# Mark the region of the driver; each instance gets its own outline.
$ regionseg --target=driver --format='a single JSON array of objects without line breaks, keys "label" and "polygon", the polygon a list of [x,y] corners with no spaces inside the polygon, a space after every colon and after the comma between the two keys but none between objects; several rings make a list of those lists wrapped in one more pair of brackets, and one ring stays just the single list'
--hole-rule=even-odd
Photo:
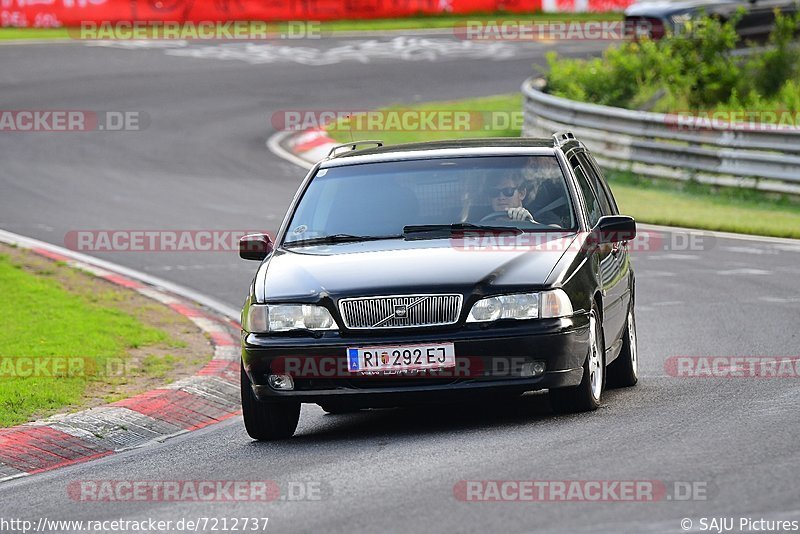
[{"label": "driver", "polygon": [[536,222],[530,212],[521,205],[527,194],[527,189],[521,177],[518,180],[510,177],[505,177],[493,183],[487,184],[488,190],[491,196],[491,206],[494,212],[497,212],[497,218],[502,218],[504,213],[508,219],[515,221],[525,221]]}]

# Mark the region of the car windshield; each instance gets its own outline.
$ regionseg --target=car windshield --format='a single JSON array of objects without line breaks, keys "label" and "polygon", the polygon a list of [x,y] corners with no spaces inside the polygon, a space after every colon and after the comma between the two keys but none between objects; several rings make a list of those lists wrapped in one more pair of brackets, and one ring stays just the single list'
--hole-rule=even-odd
[{"label": "car windshield", "polygon": [[318,244],[415,236],[431,231],[482,228],[519,229],[525,231],[562,231],[575,229],[575,216],[563,173],[555,156],[491,156],[397,161],[350,165],[321,169],[315,175],[297,206],[286,233],[284,244]]}]

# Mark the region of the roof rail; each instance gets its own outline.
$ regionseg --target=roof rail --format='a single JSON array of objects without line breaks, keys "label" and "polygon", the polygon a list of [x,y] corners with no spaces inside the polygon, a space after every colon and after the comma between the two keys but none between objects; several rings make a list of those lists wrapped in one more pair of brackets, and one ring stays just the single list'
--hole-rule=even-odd
[{"label": "roof rail", "polygon": [[559,147],[569,141],[576,140],[575,136],[572,132],[568,130],[560,131],[553,134],[554,143],[554,147]]},{"label": "roof rail", "polygon": [[341,149],[350,147],[348,151],[352,151],[356,150],[358,146],[363,145],[376,145],[376,147],[382,147],[384,143],[380,140],[362,140],[360,141],[355,141],[347,143],[340,144],[332,147],[329,152],[325,159],[330,159],[335,157],[340,154],[336,153]]}]

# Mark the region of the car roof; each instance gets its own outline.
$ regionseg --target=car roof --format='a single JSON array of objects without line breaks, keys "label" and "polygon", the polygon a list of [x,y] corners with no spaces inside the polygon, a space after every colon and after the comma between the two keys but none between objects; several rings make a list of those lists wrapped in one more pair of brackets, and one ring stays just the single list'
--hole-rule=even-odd
[{"label": "car roof", "polygon": [[512,137],[506,138],[499,138],[457,139],[388,145],[369,149],[347,152],[336,157],[351,157],[355,155],[377,154],[390,152],[405,151],[433,150],[438,149],[495,147],[553,147],[553,139]]},{"label": "car roof", "polygon": [[461,139],[387,145],[364,149],[347,151],[323,160],[321,166],[325,168],[356,164],[411,159],[418,159],[450,157],[505,155],[554,155],[556,149],[564,148],[554,146],[554,138],[495,138]]}]

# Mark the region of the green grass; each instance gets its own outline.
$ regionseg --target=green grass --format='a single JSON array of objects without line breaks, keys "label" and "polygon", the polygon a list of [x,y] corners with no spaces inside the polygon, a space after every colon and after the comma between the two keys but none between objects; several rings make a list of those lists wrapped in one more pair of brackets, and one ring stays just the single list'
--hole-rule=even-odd
[{"label": "green grass", "polygon": [[[171,341],[165,332],[146,326],[120,308],[110,306],[94,293],[79,294],[65,290],[52,270],[44,270],[34,274],[25,270],[7,255],[0,254],[0,315],[3,319],[0,331],[0,370],[4,371],[0,379],[0,428],[28,421],[32,416],[53,413],[64,407],[80,404],[85,391],[93,381],[110,380],[115,378],[103,376],[107,365],[127,358],[129,349]],[[57,359],[65,357],[83,358],[87,364],[77,373],[65,373],[61,376],[12,376],[27,369],[17,365],[18,358]]]},{"label": "green grass", "polygon": [[159,378],[164,378],[169,371],[171,371],[177,359],[174,356],[170,355],[160,358],[155,357],[151,355],[144,358],[142,362],[143,369],[148,375]]},{"label": "green grass", "polygon": [[[677,182],[645,178],[621,172],[608,171],[607,176],[621,211],[634,217],[641,222],[748,234],[800,238],[800,199],[736,188],[716,188],[691,182]],[[484,117],[521,116],[521,95],[511,94],[443,102],[432,102],[410,106],[393,106],[381,109],[389,111],[418,110],[474,111]],[[352,139],[382,139],[388,144],[434,140],[451,138],[508,136],[517,137],[521,134],[520,127],[498,128],[481,127],[466,132],[444,131],[352,131]],[[351,141],[350,123],[346,120],[328,127],[329,135],[339,142]]]},{"label": "green grass", "polygon": [[321,26],[322,31],[360,31],[425,29],[448,28],[464,24],[469,21],[491,22],[491,21],[514,20],[542,22],[551,21],[605,21],[622,20],[622,12],[574,13],[545,13],[541,12],[521,13],[500,13],[478,13],[467,15],[456,15],[450,14],[434,15],[399,18],[360,20],[343,20],[323,22]]},{"label": "green grass", "polygon": [[66,28],[17,28],[10,27],[6,28],[0,28],[0,40],[13,40],[66,39],[70,38]]},{"label": "green grass", "polygon": [[388,124],[390,119],[405,111],[418,112],[441,112],[447,117],[456,116],[450,112],[469,112],[468,123],[476,127],[466,130],[455,130],[451,128],[439,130],[408,130],[392,129],[384,131],[370,128],[366,120],[362,124],[366,127],[359,127],[359,122],[355,119],[345,119],[326,128],[330,136],[340,142],[348,142],[352,139],[378,138],[389,144],[459,138],[502,137],[518,137],[520,133],[522,114],[522,100],[520,94],[509,94],[462,100],[423,103],[409,106],[402,105],[385,107],[379,110],[389,112],[381,116],[383,124]]},{"label": "green grass", "polygon": [[642,222],[738,233],[779,237],[800,238],[800,201],[786,197],[751,191],[728,188],[717,189],[701,184],[648,179],[611,171],[606,174],[621,210]]},{"label": "green grass", "polygon": [[[589,13],[544,13],[540,12],[520,13],[499,13],[478,13],[467,15],[439,14],[414,16],[410,17],[361,20],[341,20],[316,23],[306,27],[309,34],[318,32],[324,36],[329,33],[342,32],[435,29],[446,29],[465,24],[468,20],[485,22],[507,20],[514,20],[544,22],[549,21],[606,21],[621,20],[623,15],[619,12]],[[66,28],[0,28],[0,40],[57,39],[68,39],[77,32],[71,32]],[[270,29],[282,33],[287,27],[285,23],[270,23]]]}]

